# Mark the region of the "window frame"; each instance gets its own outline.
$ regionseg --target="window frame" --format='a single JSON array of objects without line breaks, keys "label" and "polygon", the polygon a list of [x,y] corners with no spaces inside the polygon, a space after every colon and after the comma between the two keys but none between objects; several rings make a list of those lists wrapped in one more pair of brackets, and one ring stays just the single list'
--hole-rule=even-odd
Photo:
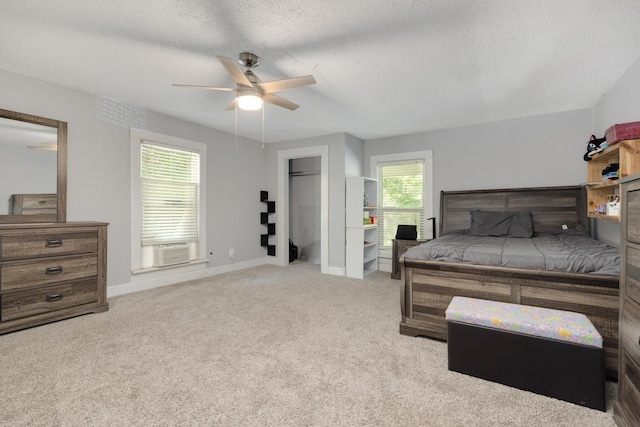
[{"label": "window frame", "polygon": [[[433,153],[431,149],[425,151],[389,154],[383,155],[375,155],[370,157],[370,175],[378,181],[378,187],[383,185],[382,179],[378,176],[378,163],[399,163],[420,161],[424,161],[423,196],[423,215],[422,213],[423,222],[422,226],[426,236],[423,238],[431,238],[431,227],[427,227],[428,218],[433,217]],[[385,247],[380,243],[378,247],[378,257],[391,259],[392,255],[392,246]]]},{"label": "window frame", "polygon": [[[130,166],[131,188],[131,270],[133,274],[183,267],[192,264],[206,262],[206,157],[207,145],[202,143],[157,133],[131,128],[130,133],[130,156],[131,162]],[[200,171],[199,186],[198,233],[198,239],[197,244],[193,244],[191,248],[193,258],[189,263],[159,268],[151,266],[149,260],[152,256],[153,246],[143,247],[141,238],[142,218],[141,185],[140,171],[141,167],[141,146],[143,142],[174,149],[195,152],[199,154]]]},{"label": "window frame", "polygon": [[[140,175],[143,211],[141,242],[142,246],[154,246],[186,242],[199,242],[199,220],[200,152],[172,147],[145,139],[140,143],[141,155],[141,171]],[[167,171],[176,169],[169,166],[176,165],[174,158],[180,158],[188,163],[188,176],[184,175],[185,169],[181,169],[182,175],[173,174],[169,175]],[[156,219],[162,218],[162,224],[169,224],[168,228],[164,225],[160,225]],[[187,227],[180,232],[183,219]],[[166,233],[170,233],[174,236],[169,238]],[[149,160],[160,159],[157,163]],[[176,222],[178,215],[181,220]],[[149,214],[144,214],[148,208]]]}]

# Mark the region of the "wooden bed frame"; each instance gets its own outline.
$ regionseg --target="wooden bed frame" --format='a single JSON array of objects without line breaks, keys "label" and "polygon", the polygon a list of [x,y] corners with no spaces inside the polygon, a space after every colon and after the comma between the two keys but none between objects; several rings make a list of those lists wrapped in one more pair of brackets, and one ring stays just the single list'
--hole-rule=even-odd
[{"label": "wooden bed frame", "polygon": [[[408,259],[403,256],[400,260],[401,266],[401,312],[400,333],[411,336],[422,336],[443,340],[447,338],[445,311],[454,295],[572,311],[585,314],[603,336],[605,353],[605,364],[608,379],[617,379],[618,357],[619,276],[483,266],[462,263]],[[589,224],[586,208],[586,191],[580,186],[551,187],[441,192],[439,235],[452,231],[469,229],[470,211],[475,209],[499,211],[528,210],[532,212],[534,231],[539,232],[559,231],[565,224],[570,230],[581,224],[588,232]]]}]

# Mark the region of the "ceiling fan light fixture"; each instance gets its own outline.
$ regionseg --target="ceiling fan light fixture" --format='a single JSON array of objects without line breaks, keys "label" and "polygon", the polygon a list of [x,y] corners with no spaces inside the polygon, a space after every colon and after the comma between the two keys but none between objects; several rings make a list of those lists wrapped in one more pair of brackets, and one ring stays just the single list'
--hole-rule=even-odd
[{"label": "ceiling fan light fixture", "polygon": [[214,90],[219,91],[235,91],[236,95],[226,108],[227,111],[240,109],[247,110],[259,110],[263,108],[265,102],[294,112],[300,105],[278,96],[274,93],[287,89],[316,84],[315,79],[311,75],[288,78],[264,82],[250,70],[258,65],[260,57],[248,52],[241,52],[239,56],[239,63],[247,68],[243,73],[231,58],[220,56],[216,56],[236,84],[235,88],[196,85],[174,84],[172,86]]},{"label": "ceiling fan light fixture", "polygon": [[245,110],[258,110],[263,107],[263,102],[262,98],[260,94],[254,91],[239,91],[237,99],[238,105],[239,108]]}]

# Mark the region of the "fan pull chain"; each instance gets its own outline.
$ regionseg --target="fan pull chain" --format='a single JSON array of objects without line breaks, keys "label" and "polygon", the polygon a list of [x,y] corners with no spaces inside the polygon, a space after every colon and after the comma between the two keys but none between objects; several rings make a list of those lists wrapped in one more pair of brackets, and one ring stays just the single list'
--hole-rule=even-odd
[{"label": "fan pull chain", "polygon": [[238,104],[236,101],[235,110],[235,143],[237,149],[238,147]]},{"label": "fan pull chain", "polygon": [[262,110],[262,150],[264,150],[265,141],[264,134],[264,120],[265,110],[265,106],[263,103]]}]

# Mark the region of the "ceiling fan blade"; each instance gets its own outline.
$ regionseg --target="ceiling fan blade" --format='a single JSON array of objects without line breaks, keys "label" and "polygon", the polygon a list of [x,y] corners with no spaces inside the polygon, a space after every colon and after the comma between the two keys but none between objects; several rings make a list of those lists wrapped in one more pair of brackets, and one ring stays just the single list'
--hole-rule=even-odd
[{"label": "ceiling fan blade", "polygon": [[176,87],[180,87],[195,88],[212,90],[225,91],[232,91],[236,89],[234,88],[219,87],[207,86],[197,85],[177,84],[172,84],[172,86]]},{"label": "ceiling fan blade", "polygon": [[270,93],[263,95],[263,101],[285,108],[293,111],[300,107],[299,105],[292,102],[276,95]]},{"label": "ceiling fan blade", "polygon": [[225,111],[235,110],[237,105],[237,97],[231,101],[231,102],[225,109]]},{"label": "ceiling fan blade", "polygon": [[315,84],[316,82],[312,74],[307,76],[303,76],[272,81],[266,82],[262,82],[258,84],[263,91],[263,93],[267,94],[283,90],[302,86]]},{"label": "ceiling fan blade", "polygon": [[220,56],[216,56],[237,84],[245,86],[252,87],[252,84],[240,69],[231,58]]}]

